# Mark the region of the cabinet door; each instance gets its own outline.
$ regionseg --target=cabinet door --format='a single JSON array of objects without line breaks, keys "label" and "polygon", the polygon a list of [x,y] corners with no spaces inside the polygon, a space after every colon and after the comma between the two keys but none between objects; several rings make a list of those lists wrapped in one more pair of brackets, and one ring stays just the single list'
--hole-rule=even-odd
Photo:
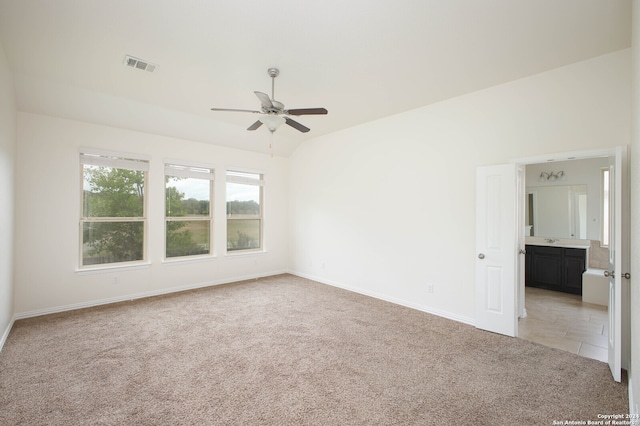
[{"label": "cabinet door", "polygon": [[579,249],[574,249],[566,248],[564,254],[564,268],[565,274],[564,287],[564,291],[575,294],[582,294],[582,275],[585,270],[585,250]]},{"label": "cabinet door", "polygon": [[543,288],[558,290],[562,290],[563,275],[562,248],[556,247],[537,246],[535,252],[533,259],[533,279],[537,286]]},{"label": "cabinet door", "polygon": [[526,245],[525,248],[526,253],[525,254],[525,285],[530,286],[535,285],[533,281],[533,259],[535,251],[535,246],[530,245]]}]

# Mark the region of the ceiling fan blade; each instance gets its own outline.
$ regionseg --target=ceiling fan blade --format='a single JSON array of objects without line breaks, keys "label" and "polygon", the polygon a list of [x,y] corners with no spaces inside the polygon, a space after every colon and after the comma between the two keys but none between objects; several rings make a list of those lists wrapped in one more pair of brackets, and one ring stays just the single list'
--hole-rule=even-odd
[{"label": "ceiling fan blade", "polygon": [[249,127],[248,126],[247,130],[252,131],[258,129],[263,123],[259,120],[258,120]]},{"label": "ceiling fan blade", "polygon": [[254,91],[254,92],[259,99],[263,107],[269,108],[273,108],[273,104],[270,98],[267,94],[257,91]]},{"label": "ceiling fan blade", "polygon": [[298,122],[286,117],[285,118],[286,124],[300,131],[301,132],[305,133],[310,131],[310,129],[303,125]]},{"label": "ceiling fan blade", "polygon": [[293,109],[285,110],[284,113],[286,114],[298,116],[303,115],[325,115],[328,113],[327,109],[323,108],[302,108],[300,109]]},{"label": "ceiling fan blade", "polygon": [[257,113],[261,113],[260,111],[250,110],[241,109],[237,109],[217,108],[211,108],[212,111],[216,111],[235,112],[242,112]]}]

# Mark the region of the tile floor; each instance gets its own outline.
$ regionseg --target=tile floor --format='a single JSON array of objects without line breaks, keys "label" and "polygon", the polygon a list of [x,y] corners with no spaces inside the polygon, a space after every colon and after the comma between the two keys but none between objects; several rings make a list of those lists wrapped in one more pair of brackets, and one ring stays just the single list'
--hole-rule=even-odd
[{"label": "tile floor", "polygon": [[536,288],[526,287],[525,302],[527,317],[519,319],[519,337],[531,341],[552,347],[572,352],[582,356],[606,362],[608,357],[607,345],[608,323],[607,307],[595,304],[583,303],[580,296]]}]

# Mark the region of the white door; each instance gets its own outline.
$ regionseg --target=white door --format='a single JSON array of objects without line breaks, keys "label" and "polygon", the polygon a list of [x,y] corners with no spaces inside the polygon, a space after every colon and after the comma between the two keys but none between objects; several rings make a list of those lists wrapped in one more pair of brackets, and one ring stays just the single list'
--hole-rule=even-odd
[{"label": "white door", "polygon": [[517,333],[517,229],[517,166],[513,164],[480,167],[477,169],[476,194],[476,327],[493,332],[515,337]]},{"label": "white door", "polygon": [[609,242],[609,263],[608,270],[605,274],[609,276],[608,333],[608,361],[614,380],[621,382],[622,354],[622,278],[624,273],[623,268],[623,235],[623,220],[624,180],[626,176],[626,149],[622,147],[616,151],[616,156],[610,158],[609,198],[610,223]]},{"label": "white door", "polygon": [[525,306],[525,222],[525,196],[526,192],[525,171],[524,167],[520,165],[517,168],[518,181],[517,179],[517,191],[516,195],[517,203],[516,230],[518,252],[516,269],[517,277],[517,318],[524,318],[527,316]]}]

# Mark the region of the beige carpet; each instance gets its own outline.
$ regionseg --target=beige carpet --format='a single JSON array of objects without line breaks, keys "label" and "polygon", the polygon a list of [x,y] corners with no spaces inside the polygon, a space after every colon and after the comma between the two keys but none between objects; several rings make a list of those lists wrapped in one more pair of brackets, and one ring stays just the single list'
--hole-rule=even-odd
[{"label": "beige carpet", "polygon": [[551,425],[554,420],[597,420],[597,414],[628,413],[627,385],[613,382],[606,364],[529,342],[481,331],[463,324],[288,275],[17,321],[0,356],[0,425],[200,425],[207,424],[422,425]]}]

